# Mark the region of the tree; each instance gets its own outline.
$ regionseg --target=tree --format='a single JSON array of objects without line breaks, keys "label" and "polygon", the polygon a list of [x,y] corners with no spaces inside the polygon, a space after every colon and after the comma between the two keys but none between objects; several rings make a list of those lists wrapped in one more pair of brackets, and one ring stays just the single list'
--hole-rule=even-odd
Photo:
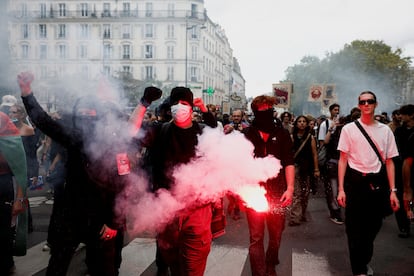
[{"label": "tree", "polygon": [[382,41],[374,40],[366,41],[360,40],[356,40],[343,46],[345,47],[337,53],[328,53],[325,58],[321,60],[316,57],[304,57],[299,65],[295,65],[286,69],[286,81],[294,82],[294,89],[295,93],[292,96],[292,111],[297,114],[305,113],[303,111],[315,110],[314,106],[307,102],[307,95],[310,86],[315,83],[322,84],[331,83],[335,84],[339,103],[345,112],[356,105],[357,95],[364,90],[370,90],[376,93],[380,104],[379,108],[383,111],[390,111],[396,108],[395,98],[402,93],[403,88],[409,80],[410,72],[409,67],[412,60],[408,57],[403,57],[401,48],[394,50]]}]

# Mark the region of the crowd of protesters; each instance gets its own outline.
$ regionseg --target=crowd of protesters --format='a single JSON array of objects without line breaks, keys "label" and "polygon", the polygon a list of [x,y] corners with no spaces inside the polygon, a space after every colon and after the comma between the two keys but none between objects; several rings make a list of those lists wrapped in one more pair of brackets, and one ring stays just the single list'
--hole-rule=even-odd
[{"label": "crowd of protesters", "polygon": [[[38,103],[31,88],[33,76],[27,72],[18,76],[23,106],[14,96],[4,97],[0,110],[1,120],[10,120],[5,136],[21,136],[22,142],[16,142],[24,151],[13,159],[23,161],[20,168],[8,159],[6,147],[2,144],[0,151],[2,190],[8,184],[7,193],[2,191],[1,200],[11,203],[7,208],[2,208],[2,234],[8,247],[0,253],[1,275],[14,271],[12,246],[16,230],[5,226],[12,217],[22,212],[26,187],[37,187],[39,165],[46,169],[46,179],[54,190],[55,202],[50,223],[47,243],[42,250],[52,252],[46,275],[64,275],[77,246],[81,243],[86,244],[88,273],[92,275],[118,275],[122,259],[121,254],[126,220],[113,212],[116,198],[122,191],[132,168],[119,166],[119,162],[133,158],[130,164],[138,164],[148,175],[150,192],[156,193],[160,189],[170,189],[176,183],[167,175],[176,166],[194,158],[199,136],[205,127],[217,127],[225,134],[240,131],[253,144],[255,157],[264,157],[270,154],[281,160],[283,168],[279,176],[261,184],[267,190],[267,199],[273,211],[264,214],[242,206],[242,201],[237,194],[227,193],[227,213],[234,220],[241,220],[241,209],[246,212],[250,236],[249,255],[253,275],[276,275],[276,267],[279,263],[278,253],[286,220],[289,227],[299,226],[308,221],[306,214],[309,196],[316,193],[320,185],[324,189],[330,220],[339,225],[345,224],[353,275],[365,275],[370,273],[369,262],[372,255],[372,244],[380,228],[384,214],[380,212],[367,227],[364,215],[369,209],[363,200],[369,198],[369,203],[378,204],[368,190],[352,188],[349,181],[361,183],[361,188],[366,181],[365,175],[375,175],[382,163],[386,166],[391,193],[388,200],[395,214],[400,239],[410,237],[410,226],[413,215],[410,204],[413,199],[412,177],[414,152],[414,105],[409,104],[393,111],[390,119],[387,113],[375,114],[377,100],[374,93],[365,91],[358,98],[357,105],[345,116],[340,116],[340,105],[336,103],[329,106],[329,115],[294,114],[284,110],[279,117],[273,97],[262,95],[253,99],[251,115],[242,109],[235,109],[229,114],[221,114],[216,105],[205,105],[202,99],[194,98],[190,88],[175,87],[166,99],[152,112],[148,107],[162,96],[163,91],[154,87],[148,87],[133,113],[128,116],[112,105],[94,98],[79,98],[72,112],[65,121],[60,115],[46,113]],[[203,275],[213,236],[211,226],[217,202],[199,204],[195,202],[190,208],[177,215],[157,236],[156,262],[159,275]],[[373,140],[379,139],[380,152],[384,155],[375,168],[369,167],[369,158],[376,159],[375,151],[368,154],[349,147],[354,141],[359,121]],[[91,131],[101,135],[119,133],[123,127],[133,129],[131,137],[124,137],[121,145],[109,135],[102,140],[90,139]],[[10,190],[11,175],[21,175],[25,173],[25,181],[20,179],[16,191]],[[114,119],[120,122],[118,126],[102,132],[108,125],[100,122],[101,117],[107,120]],[[89,147],[96,147],[98,142],[107,145],[98,155],[91,153]],[[264,231],[267,224],[269,234],[268,249],[264,249]],[[145,137],[135,136],[141,127],[147,131]],[[114,162],[104,164],[102,157],[113,158]],[[118,151],[129,152],[120,161]],[[111,171],[109,175],[101,176],[104,169]],[[354,161],[359,158],[368,164]],[[29,219],[28,231],[33,226]]]}]

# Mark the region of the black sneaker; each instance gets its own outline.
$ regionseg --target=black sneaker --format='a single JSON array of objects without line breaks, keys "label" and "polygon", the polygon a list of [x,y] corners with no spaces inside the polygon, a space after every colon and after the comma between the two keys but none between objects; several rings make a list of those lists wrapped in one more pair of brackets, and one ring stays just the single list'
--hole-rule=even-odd
[{"label": "black sneaker", "polygon": [[341,217],[330,217],[330,220],[336,224],[340,225],[344,224],[344,222]]}]

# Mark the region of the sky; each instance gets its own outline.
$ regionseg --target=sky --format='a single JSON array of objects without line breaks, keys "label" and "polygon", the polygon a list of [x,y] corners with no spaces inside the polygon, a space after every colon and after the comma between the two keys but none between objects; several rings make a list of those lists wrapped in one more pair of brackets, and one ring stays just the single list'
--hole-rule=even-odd
[{"label": "sky", "polygon": [[238,59],[242,74],[246,82],[246,95],[249,97],[272,92],[272,83],[277,83],[285,79],[285,70],[289,67],[299,63],[304,56],[316,56],[322,59],[329,53],[340,51],[344,46],[355,40],[381,40],[386,44],[392,47],[393,52],[398,48],[402,49],[402,56],[414,57],[414,1],[409,0],[281,0],[204,0],[205,8],[210,19],[223,27],[233,50],[233,56]]}]

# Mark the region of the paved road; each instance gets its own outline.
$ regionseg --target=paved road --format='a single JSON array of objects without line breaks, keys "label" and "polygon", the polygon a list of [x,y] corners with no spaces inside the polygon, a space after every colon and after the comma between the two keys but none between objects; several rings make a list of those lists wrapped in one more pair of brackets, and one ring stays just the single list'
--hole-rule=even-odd
[{"label": "paved road", "polygon": [[[311,196],[309,205],[308,222],[300,226],[292,227],[287,227],[284,233],[280,254],[281,263],[277,268],[278,275],[310,276],[351,275],[344,226],[336,225],[329,220],[325,200],[321,195]],[[225,235],[215,240],[209,258],[205,275],[224,276],[251,275],[248,258],[248,230],[244,215],[240,221],[234,221],[229,217]],[[407,239],[401,239],[396,236],[398,232],[394,217],[392,216],[385,219],[383,227],[376,240],[374,257],[371,263],[376,275],[414,276],[414,237]],[[30,192],[29,196],[35,201],[42,201],[38,207],[32,207],[32,212],[34,217],[35,231],[29,235],[29,247],[28,256],[15,258],[17,269],[16,275],[32,275],[41,276],[45,274],[49,253],[40,251],[47,236],[47,229],[51,207],[47,202],[47,198],[51,196],[45,190]],[[155,266],[154,262],[155,250],[154,238],[149,235],[145,235],[132,241],[123,251],[123,260],[120,275],[125,276],[135,275],[151,276],[155,275]],[[84,263],[84,250],[80,249],[73,259],[68,276],[85,275],[86,271]]]}]

